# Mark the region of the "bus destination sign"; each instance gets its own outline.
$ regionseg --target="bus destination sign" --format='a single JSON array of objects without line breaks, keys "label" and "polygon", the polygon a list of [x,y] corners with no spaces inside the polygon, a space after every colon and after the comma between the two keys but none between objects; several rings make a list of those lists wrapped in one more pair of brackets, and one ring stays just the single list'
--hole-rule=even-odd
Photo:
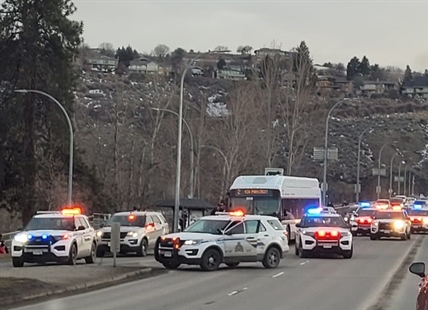
[{"label": "bus destination sign", "polygon": [[236,193],[236,196],[269,196],[273,194],[269,191],[271,190],[263,189],[237,189],[235,193]]}]

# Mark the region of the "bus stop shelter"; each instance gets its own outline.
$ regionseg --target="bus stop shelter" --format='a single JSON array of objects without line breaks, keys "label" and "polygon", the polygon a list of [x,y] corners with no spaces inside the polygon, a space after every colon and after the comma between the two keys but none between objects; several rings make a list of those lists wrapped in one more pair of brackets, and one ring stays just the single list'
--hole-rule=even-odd
[{"label": "bus stop shelter", "polygon": [[[180,198],[180,204],[179,208],[182,213],[187,214],[184,224],[183,222],[185,228],[193,221],[202,216],[209,215],[212,210],[216,208],[216,206],[208,201],[194,198]],[[157,202],[156,205],[157,208],[166,208],[171,210],[174,217],[175,199],[171,199]]]}]

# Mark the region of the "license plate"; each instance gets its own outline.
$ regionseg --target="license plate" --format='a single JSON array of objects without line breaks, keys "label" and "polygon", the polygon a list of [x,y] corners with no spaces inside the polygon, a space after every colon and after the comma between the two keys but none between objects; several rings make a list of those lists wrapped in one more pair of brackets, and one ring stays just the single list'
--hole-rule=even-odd
[{"label": "license plate", "polygon": [[369,230],[369,227],[362,227],[362,230]]},{"label": "license plate", "polygon": [[323,245],[323,248],[328,249],[332,248],[332,245]]},{"label": "license plate", "polygon": [[172,252],[166,251],[165,251],[163,255],[166,257],[172,257]]},{"label": "license plate", "polygon": [[43,254],[43,250],[34,250],[32,251],[33,255],[42,255]]},{"label": "license plate", "polygon": [[390,233],[390,230],[385,230],[382,232],[386,233]]}]

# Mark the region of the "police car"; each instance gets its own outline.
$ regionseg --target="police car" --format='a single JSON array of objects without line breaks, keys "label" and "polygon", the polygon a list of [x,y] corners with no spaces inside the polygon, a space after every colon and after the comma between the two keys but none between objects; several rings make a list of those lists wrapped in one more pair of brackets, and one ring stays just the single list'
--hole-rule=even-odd
[{"label": "police car", "polygon": [[349,227],[340,214],[325,211],[321,208],[317,207],[312,207],[308,209],[298,225],[297,223],[297,235],[295,249],[295,254],[303,258],[304,258],[314,255],[331,253],[341,255],[348,260],[353,257],[353,237],[349,229]]},{"label": "police car", "polygon": [[399,237],[403,240],[411,239],[411,222],[409,218],[406,210],[378,210],[375,215],[372,224],[371,223],[370,238],[372,240],[377,240],[383,237]]},{"label": "police car", "polygon": [[85,259],[86,263],[94,263],[95,259],[96,246],[95,229],[90,225],[87,216],[81,214],[81,208],[73,208],[60,211],[52,211],[38,212],[29,222],[22,232],[18,233],[12,241],[11,250],[12,261],[14,267],[21,267],[26,263],[40,263],[51,262],[66,263],[71,265],[75,265],[78,259]]},{"label": "police car", "polygon": [[182,232],[163,236],[157,240],[155,248],[155,259],[168,269],[177,269],[181,264],[198,265],[205,271],[213,271],[218,269],[223,262],[230,268],[236,268],[240,263],[249,262],[261,262],[265,268],[276,268],[285,254],[289,249],[287,232],[277,218],[263,215],[244,215],[242,211],[235,212],[219,212],[215,215],[203,217],[191,225]]},{"label": "police car", "polygon": [[132,211],[125,211],[114,214],[109,220],[107,226],[102,228],[97,231],[97,237],[99,238],[99,242],[96,255],[100,257],[104,256],[106,252],[110,252],[111,238],[111,223],[114,222],[120,223],[120,254],[126,254],[130,252],[135,252],[139,256],[147,256],[147,249],[153,249],[157,238],[169,232],[169,226],[164,217],[160,212]]},{"label": "police car", "polygon": [[359,207],[350,218],[351,231],[354,237],[359,234],[366,235],[370,235],[370,230],[371,224],[376,213],[377,209],[370,207],[370,203],[366,204],[361,203],[361,207]]},{"label": "police car", "polygon": [[422,206],[417,205],[413,205],[413,207],[407,211],[411,222],[411,231],[412,233],[423,232],[427,232],[428,230],[428,208],[422,208]]}]

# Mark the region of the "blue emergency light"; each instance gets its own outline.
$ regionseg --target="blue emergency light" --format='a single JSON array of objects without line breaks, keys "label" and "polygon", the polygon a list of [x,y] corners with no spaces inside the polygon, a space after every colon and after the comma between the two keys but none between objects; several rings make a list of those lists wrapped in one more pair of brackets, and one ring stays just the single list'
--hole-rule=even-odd
[{"label": "blue emergency light", "polygon": [[307,206],[306,213],[309,215],[318,215],[322,212],[323,208],[318,206],[309,206],[308,208]]},{"label": "blue emergency light", "polygon": [[371,207],[371,203],[369,202],[360,202],[360,206],[363,208],[367,208]]}]

